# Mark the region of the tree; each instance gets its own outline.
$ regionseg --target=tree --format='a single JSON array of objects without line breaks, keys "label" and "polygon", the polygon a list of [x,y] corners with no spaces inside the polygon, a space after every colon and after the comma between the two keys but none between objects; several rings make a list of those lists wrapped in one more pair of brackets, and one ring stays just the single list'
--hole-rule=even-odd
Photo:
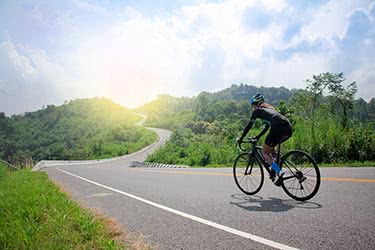
[{"label": "tree", "polygon": [[336,73],[325,72],[318,75],[313,75],[313,79],[307,79],[306,82],[307,84],[306,91],[298,93],[295,99],[296,99],[300,107],[306,105],[308,111],[307,112],[308,117],[310,117],[311,121],[311,131],[313,142],[314,144],[315,141],[316,114],[320,107],[323,100],[323,94],[328,88],[328,92],[330,95],[330,99],[331,103],[337,103],[340,107],[343,113],[341,117],[341,124],[342,128],[346,129],[348,125],[348,111],[353,108],[353,102],[354,96],[357,91],[356,83],[354,82],[350,83],[346,88],[341,84],[345,79],[343,73],[334,74]]},{"label": "tree", "polygon": [[306,91],[302,91],[296,94],[295,100],[299,107],[304,107],[307,116],[311,121],[311,133],[313,142],[315,145],[315,140],[316,114],[321,105],[321,101],[323,96],[323,92],[327,86],[329,81],[329,73],[325,73],[318,75],[313,75],[313,79],[307,79],[306,82],[307,84]]},{"label": "tree", "polygon": [[293,114],[294,112],[294,111],[290,109],[287,105],[285,101],[281,100],[279,103],[279,107],[278,105],[277,109],[279,112],[281,114],[288,118],[291,123],[292,123],[293,126],[293,128],[296,123],[296,121]]},{"label": "tree", "polygon": [[208,111],[209,100],[208,93],[206,92],[201,92],[197,97],[195,101],[195,104],[193,110],[197,115],[200,118],[202,118],[207,121],[210,120],[207,118],[211,116],[210,115]]},{"label": "tree", "polygon": [[344,130],[348,127],[348,114],[349,110],[353,109],[354,94],[355,95],[357,91],[356,81],[351,83],[345,88],[342,83],[345,79],[342,72],[338,74],[324,73],[329,75],[330,81],[327,83],[329,91],[331,95],[330,99],[334,104],[338,104],[342,111],[341,125]]}]

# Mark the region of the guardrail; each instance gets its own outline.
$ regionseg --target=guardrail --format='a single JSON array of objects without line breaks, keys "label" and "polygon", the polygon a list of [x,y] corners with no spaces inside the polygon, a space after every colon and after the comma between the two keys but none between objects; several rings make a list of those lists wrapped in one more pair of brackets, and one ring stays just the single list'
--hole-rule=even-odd
[{"label": "guardrail", "polygon": [[[94,160],[43,160],[38,162],[32,169],[32,171],[38,171],[43,170],[50,167],[54,167],[64,165],[72,166],[75,165],[86,165],[107,163],[116,161],[121,160],[129,160],[127,163],[131,162],[132,157],[138,160],[142,160],[146,159],[146,156],[142,157],[142,155],[148,151],[155,151],[159,147],[163,145],[170,136],[171,132],[166,130],[154,128],[144,127],[147,129],[152,130],[157,133],[159,137],[156,142],[153,143],[138,151],[122,156],[104,159]],[[145,163],[141,162],[143,163],[138,163],[138,165],[143,164],[144,167],[159,167],[182,168],[188,166],[180,166],[165,164],[161,164],[157,165],[150,163]],[[142,115],[143,119],[138,125],[140,125],[145,121],[145,116]]]},{"label": "guardrail", "polygon": [[191,168],[188,166],[182,165],[166,164],[160,163],[142,162],[132,161],[131,163],[130,161],[129,167],[140,167],[157,168]]},{"label": "guardrail", "polygon": [[96,164],[100,164],[108,162],[114,162],[112,161],[127,159],[131,157],[134,157],[154,147],[159,142],[160,138],[155,142],[138,151],[125,155],[111,158],[92,160],[43,160],[38,162],[32,169],[32,171],[37,171],[45,169],[45,168],[58,166],[65,165],[79,165]]},{"label": "guardrail", "polygon": [[21,169],[5,161],[0,159],[0,162],[5,164],[7,166],[8,170],[12,171],[13,170],[19,170]]}]

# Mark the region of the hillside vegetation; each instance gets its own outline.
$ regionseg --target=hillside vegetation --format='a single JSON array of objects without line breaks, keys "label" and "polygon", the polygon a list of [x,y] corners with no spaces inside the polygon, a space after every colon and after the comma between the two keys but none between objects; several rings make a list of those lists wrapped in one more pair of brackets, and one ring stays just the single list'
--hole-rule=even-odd
[{"label": "hillside vegetation", "polygon": [[157,139],[157,135],[150,131],[135,125],[142,118],[129,110],[105,98],[94,98],[92,99],[79,99],[65,103],[64,105],[58,106],[49,105],[44,109],[34,112],[8,117],[0,113],[0,158],[7,160],[16,161],[21,157],[32,157],[33,160],[52,159],[66,160],[91,159],[97,159],[118,156],[130,153],[136,151],[153,142]]},{"label": "hillside vegetation", "polygon": [[[148,114],[147,125],[171,129],[175,132],[166,146],[147,158],[152,162],[159,162],[171,164],[181,164],[195,166],[230,166],[238,152],[235,146],[235,139],[241,134],[251,115],[250,106],[248,102],[249,98],[257,93],[263,93],[266,97],[266,101],[275,105],[280,112],[284,114],[292,121],[294,129],[293,137],[282,146],[284,151],[291,149],[302,149],[312,154],[319,163],[341,163],[375,161],[375,97],[368,103],[362,99],[354,100],[356,89],[356,83],[344,84],[343,74],[324,73],[307,80],[307,88],[303,90],[289,90],[285,88],[259,88],[248,85],[234,85],[227,89],[214,93],[203,92],[194,98],[177,98],[164,95],[159,97],[157,101],[139,108],[138,111]],[[248,135],[256,136],[263,125],[258,121]]]}]

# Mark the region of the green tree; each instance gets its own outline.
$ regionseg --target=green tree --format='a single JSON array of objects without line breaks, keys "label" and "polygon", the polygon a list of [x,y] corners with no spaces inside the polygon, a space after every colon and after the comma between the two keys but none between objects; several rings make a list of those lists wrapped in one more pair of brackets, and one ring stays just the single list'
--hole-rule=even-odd
[{"label": "green tree", "polygon": [[209,100],[208,93],[204,92],[201,92],[197,97],[195,101],[195,106],[194,104],[193,110],[196,114],[198,119],[203,119],[207,121],[211,120],[208,118],[212,115],[208,112]]},{"label": "green tree", "polygon": [[342,112],[341,116],[341,125],[344,130],[348,127],[348,116],[349,110],[353,109],[353,103],[354,97],[357,91],[356,81],[351,83],[345,88],[342,83],[345,79],[343,73],[336,74],[326,73],[328,77],[329,81],[327,83],[329,91],[331,95],[330,99],[334,104],[338,104]]},{"label": "green tree", "polygon": [[317,119],[316,115],[321,107],[324,100],[323,93],[327,90],[330,95],[331,102],[338,103],[343,113],[341,123],[342,127],[346,129],[348,122],[348,112],[353,106],[352,102],[357,89],[355,82],[349,84],[346,89],[342,84],[345,79],[343,73],[334,74],[336,73],[325,72],[318,75],[313,75],[312,79],[307,79],[306,81],[307,85],[306,90],[298,93],[295,99],[297,102],[299,107],[305,107],[306,113],[311,122],[311,132],[314,145],[316,142],[316,135],[315,131]]},{"label": "green tree", "polygon": [[284,100],[281,100],[279,103],[279,107],[278,105],[277,109],[280,113],[281,114],[288,118],[291,123],[292,123],[293,126],[293,128],[296,123],[296,120],[293,114],[294,112],[293,110],[289,108],[289,107]]}]

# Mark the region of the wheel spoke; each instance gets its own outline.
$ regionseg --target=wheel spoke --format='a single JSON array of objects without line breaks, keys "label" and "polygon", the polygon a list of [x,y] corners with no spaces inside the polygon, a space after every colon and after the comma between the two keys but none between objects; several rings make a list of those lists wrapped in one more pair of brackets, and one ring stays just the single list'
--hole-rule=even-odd
[{"label": "wheel spoke", "polygon": [[299,171],[298,170],[294,165],[292,162],[288,161],[284,162],[288,164],[288,165],[285,166],[289,169],[290,172],[294,173],[292,169],[290,168],[294,168],[295,171]]},{"label": "wheel spoke", "polygon": [[306,179],[305,182],[310,182],[311,184],[311,182],[315,183],[317,182],[311,179]]},{"label": "wheel spoke", "polygon": [[[307,187],[310,185],[313,189],[314,188],[316,184],[314,181],[314,184],[312,184],[307,181],[306,183],[306,181],[304,182]],[[310,192],[310,191],[309,190],[309,192]]]},{"label": "wheel spoke", "polygon": [[306,177],[316,178],[318,176],[316,175],[308,175],[304,174],[305,178]]},{"label": "wheel spoke", "polygon": [[254,194],[259,191],[262,185],[263,185],[263,181],[264,177],[263,172],[259,163],[255,158],[252,158],[247,155],[240,155],[237,159],[234,166],[234,175],[235,181],[240,190],[247,194]]},{"label": "wheel spoke", "polygon": [[[303,182],[302,181],[301,186],[305,189],[303,190],[308,189],[305,191],[307,191],[307,195],[308,193],[309,195],[310,191],[308,187],[306,186],[308,185],[302,185],[305,183]],[[305,192],[305,193],[306,193],[306,192]]]},{"label": "wheel spoke", "polygon": [[[303,174],[305,175],[309,173],[313,170],[315,169],[313,168],[312,168],[305,173]],[[301,172],[302,172],[302,171],[301,170]]]},{"label": "wheel spoke", "polygon": [[[308,154],[301,151],[291,151],[284,156],[287,158],[283,158],[281,165],[284,169],[289,169],[291,175],[295,175],[292,181],[289,179],[284,181],[282,187],[287,194],[291,197],[298,200],[306,200],[311,198],[315,195],[318,190],[320,183],[320,177],[319,170],[314,161]],[[290,176],[285,174],[286,178]]]},{"label": "wheel spoke", "polygon": [[295,188],[295,183],[297,179],[294,179],[293,183],[293,187],[292,190],[296,189]]}]

